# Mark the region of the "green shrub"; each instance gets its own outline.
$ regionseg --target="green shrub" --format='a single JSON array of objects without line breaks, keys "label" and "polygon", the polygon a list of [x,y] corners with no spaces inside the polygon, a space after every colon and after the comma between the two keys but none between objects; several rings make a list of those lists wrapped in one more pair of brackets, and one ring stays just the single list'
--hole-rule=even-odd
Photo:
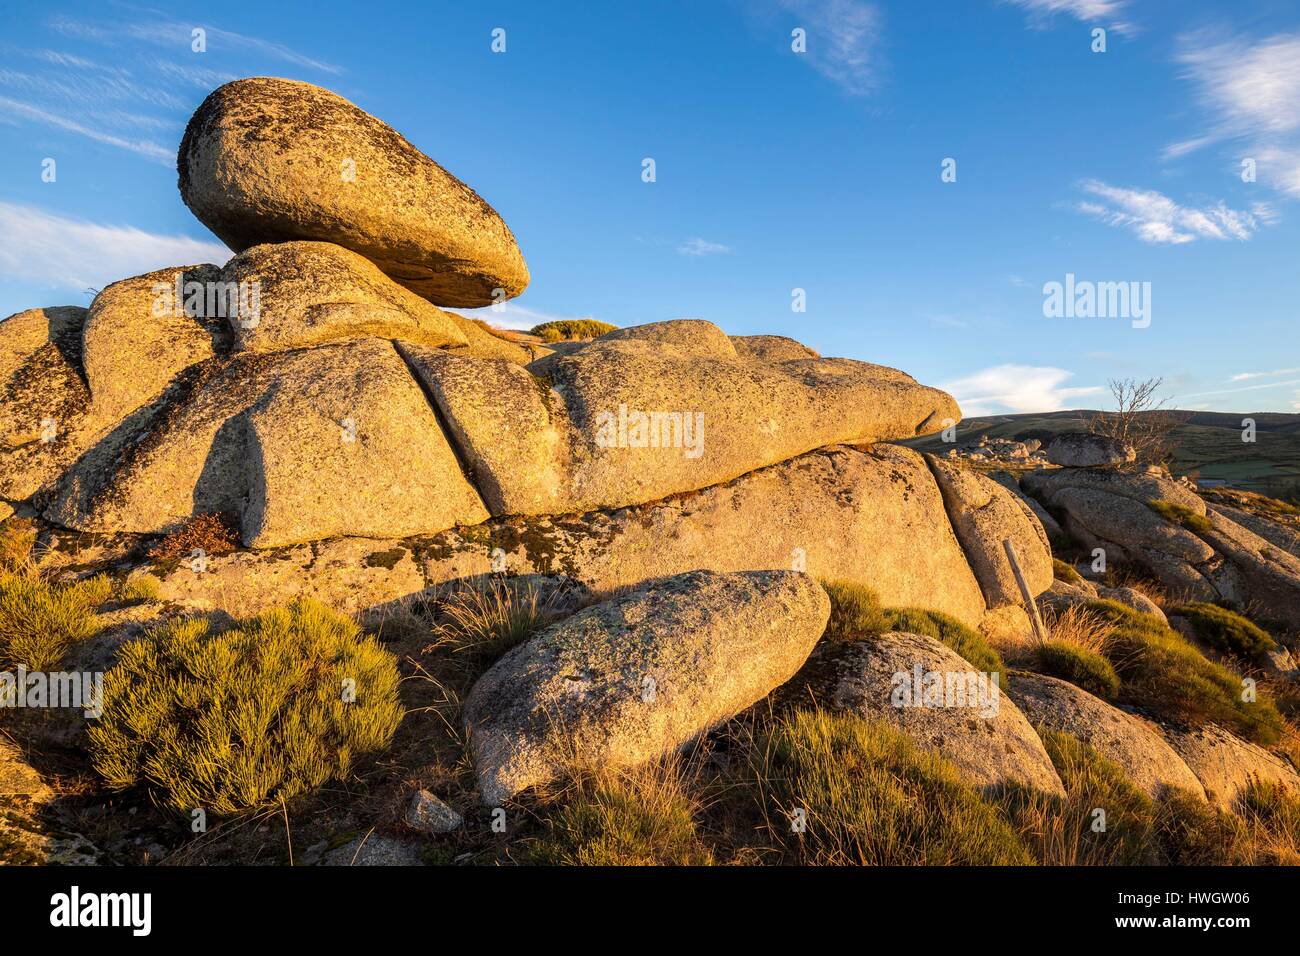
[{"label": "green shrub", "polygon": [[1029,850],[1001,814],[939,754],[918,749],[905,735],[883,723],[867,721],[856,714],[797,709],[771,726],[759,747],[760,763],[753,769],[759,798],[768,817],[770,834],[789,862],[824,865],[996,865],[1033,863]]},{"label": "green shrub", "polygon": [[[1040,737],[1065,787],[1067,796],[1062,807],[1063,823],[1075,829],[1072,835],[1081,849],[1079,862],[1095,865],[1138,865],[1149,861],[1155,809],[1148,795],[1132,783],[1120,767],[1071,734],[1040,728]],[[1096,828],[1100,818],[1096,810],[1104,811],[1104,830]]]},{"label": "green shrub", "polygon": [[116,597],[120,600],[126,602],[144,602],[155,601],[159,599],[161,581],[149,573],[130,575],[121,582],[116,591]]},{"label": "green shrub", "polygon": [[591,339],[617,329],[615,325],[591,319],[565,319],[543,323],[531,329],[531,334],[541,337],[546,342]]},{"label": "green shrub", "polygon": [[1059,559],[1053,557],[1053,571],[1055,579],[1068,583],[1075,584],[1082,584],[1084,579],[1073,565]]},{"label": "green shrub", "polygon": [[1204,535],[1214,530],[1211,521],[1203,515],[1199,514],[1187,506],[1175,504],[1170,502],[1156,500],[1148,502],[1149,507],[1167,521],[1180,526],[1187,530],[1199,535]]},{"label": "green shrub", "polygon": [[97,576],[71,584],[54,584],[32,573],[17,571],[0,571],[0,668],[9,669],[21,665],[32,671],[53,670],[71,645],[93,636],[98,629],[94,609],[109,599],[113,585],[106,577]]},{"label": "green shrub", "polygon": [[1277,645],[1272,637],[1244,616],[1214,604],[1203,602],[1195,602],[1180,606],[1172,612],[1189,619],[1198,639],[1221,653],[1250,661],[1258,661],[1267,652],[1276,649]]},{"label": "green shrub", "polygon": [[1224,666],[1207,660],[1195,647],[1152,615],[1144,614],[1113,601],[1100,600],[1087,603],[1084,608],[1100,615],[1114,627],[1103,651],[1121,678],[1122,699],[1170,720],[1199,726],[1215,722],[1256,743],[1269,744],[1278,740],[1285,724],[1272,699],[1261,691],[1253,703],[1242,700],[1242,679]]},{"label": "green shrub", "polygon": [[698,836],[694,818],[695,806],[685,792],[677,767],[672,762],[618,774],[605,772],[595,778],[578,780],[575,791],[548,822],[548,832],[533,852],[534,861],[544,864],[598,866],[636,866],[659,865],[684,866],[711,865],[714,857]]},{"label": "green shrub", "polygon": [[286,609],[272,610],[221,633],[212,633],[206,618],[179,619],[123,646],[104,683],[103,715],[89,731],[93,765],[112,790],[144,784],[162,804],[185,814],[197,808],[223,815],[278,804],[348,774],[356,758],[387,745],[403,715],[397,692],[399,677],[393,658],[368,637],[363,637],[352,621],[303,598]]},{"label": "green shrub", "polygon": [[1037,658],[1042,672],[1069,682],[1102,699],[1113,700],[1119,690],[1120,680],[1110,662],[1099,653],[1072,642],[1057,640],[1048,640],[1036,648]]},{"label": "green shrub", "polygon": [[859,640],[897,631],[915,633],[933,638],[945,644],[982,673],[998,673],[1000,687],[1007,687],[1005,665],[983,635],[947,614],[918,608],[887,609],[880,607],[874,593],[864,586],[843,582],[823,582],[831,601],[831,613],[825,635],[828,640],[843,641]]}]

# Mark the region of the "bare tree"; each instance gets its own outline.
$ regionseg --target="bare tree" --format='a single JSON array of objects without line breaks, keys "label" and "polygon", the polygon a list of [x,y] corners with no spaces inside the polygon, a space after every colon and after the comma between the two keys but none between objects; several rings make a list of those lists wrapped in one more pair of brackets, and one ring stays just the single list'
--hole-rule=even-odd
[{"label": "bare tree", "polygon": [[1154,378],[1141,381],[1130,379],[1110,379],[1108,385],[1116,406],[1114,411],[1097,413],[1089,423],[1089,431],[1108,437],[1134,448],[1139,463],[1164,464],[1172,457],[1171,432],[1186,419],[1184,415],[1166,408],[1167,398],[1159,398],[1157,394],[1163,383],[1163,378]]}]

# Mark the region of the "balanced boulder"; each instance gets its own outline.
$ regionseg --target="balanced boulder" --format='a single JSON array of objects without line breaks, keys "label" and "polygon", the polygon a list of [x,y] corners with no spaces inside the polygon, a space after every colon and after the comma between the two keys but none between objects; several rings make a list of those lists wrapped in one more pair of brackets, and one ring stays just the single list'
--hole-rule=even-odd
[{"label": "balanced boulder", "polygon": [[262,243],[310,240],[333,242],[363,255],[399,283],[438,305],[480,307],[517,296],[528,285],[528,271],[511,232],[494,210],[471,189],[381,121],[334,93],[304,82],[258,76],[225,84],[208,96],[188,124],[177,156],[181,197],[200,220],[237,252]]},{"label": "balanced boulder", "polygon": [[495,805],[526,788],[551,782],[571,769],[635,766],[679,747],[766,696],[798,671],[824,630],[829,614],[829,598],[812,577],[792,572],[757,572],[722,574],[701,571],[670,578],[584,610],[546,630],[506,654],[479,679],[465,701],[463,713],[484,804]]}]

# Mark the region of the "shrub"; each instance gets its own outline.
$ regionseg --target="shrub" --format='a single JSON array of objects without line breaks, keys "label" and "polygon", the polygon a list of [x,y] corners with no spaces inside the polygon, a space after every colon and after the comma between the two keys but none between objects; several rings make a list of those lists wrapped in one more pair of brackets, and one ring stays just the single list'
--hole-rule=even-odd
[{"label": "shrub", "polygon": [[1189,507],[1159,500],[1154,500],[1147,503],[1149,507],[1167,521],[1180,526],[1196,534],[1201,535],[1207,534],[1213,530],[1212,524],[1208,518],[1196,512]]},{"label": "shrub", "polygon": [[915,608],[886,609],[880,607],[874,593],[866,587],[844,582],[823,583],[830,597],[832,610],[825,635],[829,640],[842,641],[858,640],[896,631],[915,633],[939,640],[960,655],[979,672],[999,674],[999,686],[1006,687],[1005,664],[981,634],[945,613]]},{"label": "shrub", "polygon": [[1040,644],[1036,650],[1038,663],[1042,672],[1069,682],[1098,697],[1108,700],[1113,699],[1119,691],[1120,680],[1110,662],[1098,652],[1068,641],[1052,639]]},{"label": "shrub", "polygon": [[1276,649],[1277,645],[1271,636],[1245,617],[1232,611],[1214,604],[1203,602],[1195,602],[1179,606],[1172,613],[1188,618],[1198,639],[1221,653],[1250,661],[1259,660],[1266,652]]},{"label": "shrub", "polygon": [[37,532],[34,522],[23,518],[11,517],[0,525],[0,570],[16,570],[26,566],[30,553],[36,542]]},{"label": "shrub", "polygon": [[98,628],[93,610],[110,598],[112,585],[106,577],[98,576],[67,585],[54,584],[32,573],[0,570],[0,666],[8,669],[21,665],[32,671],[53,670],[70,646],[94,635]]},{"label": "shrub", "polygon": [[1083,583],[1084,579],[1073,565],[1059,559],[1053,557],[1053,571],[1055,579],[1068,583],[1075,584],[1079,584]]},{"label": "shrub", "polygon": [[147,574],[133,574],[123,580],[117,590],[118,599],[127,602],[145,602],[159,600],[160,582],[158,578]]},{"label": "shrub", "polygon": [[573,793],[548,822],[548,832],[532,855],[537,863],[597,866],[712,865],[712,852],[699,839],[694,818],[696,806],[686,793],[677,762],[671,760],[624,772],[606,771],[575,781]]},{"label": "shrub", "polygon": [[525,641],[534,633],[556,619],[558,615],[549,600],[543,600],[533,585],[520,586],[494,577],[486,585],[468,586],[455,591],[438,607],[437,612],[444,619],[434,626],[435,646],[447,646],[455,653],[465,655],[472,664],[479,667],[492,663],[507,651]]},{"label": "shrub", "polygon": [[222,815],[278,804],[348,774],[357,757],[386,746],[401,720],[396,662],[349,620],[310,600],[300,599],[286,609],[272,610],[220,633],[212,633],[206,618],[176,620],[119,649],[118,664],[105,677],[103,715],[89,731],[93,765],[112,790],[143,784],[166,807],[187,813],[197,808]]},{"label": "shrub", "polygon": [[[985,865],[1030,864],[1034,861],[1026,846],[995,807],[959,776],[955,766],[936,753],[920,750],[905,735],[883,723],[868,721],[854,714],[798,709],[772,725],[758,750],[754,772],[757,795],[769,820],[768,830],[789,861],[821,865]],[[796,811],[803,811],[803,832],[791,826]]]},{"label": "shrub", "polygon": [[197,549],[209,555],[218,555],[232,552],[239,546],[240,538],[237,521],[233,516],[217,513],[201,513],[190,518],[177,528],[169,532],[150,549],[148,554],[151,559],[162,562],[189,560]]},{"label": "shrub", "polygon": [[1242,701],[1242,679],[1224,666],[1208,660],[1193,646],[1152,615],[1144,614],[1112,601],[1094,601],[1084,605],[1114,625],[1104,653],[1119,674],[1124,701],[1149,709],[1164,718],[1198,726],[1215,722],[1256,743],[1269,744],[1278,740],[1285,724],[1272,699],[1261,692],[1254,702]]},{"label": "shrub", "polygon": [[531,329],[531,334],[541,337],[546,342],[569,340],[591,339],[617,329],[615,325],[591,319],[565,319],[543,323]]}]

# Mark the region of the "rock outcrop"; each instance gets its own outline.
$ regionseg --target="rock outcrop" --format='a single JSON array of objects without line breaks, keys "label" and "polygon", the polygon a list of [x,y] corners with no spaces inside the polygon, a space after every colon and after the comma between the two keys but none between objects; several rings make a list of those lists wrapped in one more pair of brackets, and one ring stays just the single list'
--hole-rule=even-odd
[{"label": "rock outcrop", "polygon": [[1238,607],[1265,607],[1270,618],[1300,634],[1300,559],[1241,526],[1216,509],[1209,508],[1196,493],[1157,467],[1138,472],[1103,469],[1062,469],[1026,474],[1020,484],[1063,517],[1065,528],[1089,548],[1104,548],[1109,562],[1128,562],[1147,569],[1174,597],[1186,600],[1225,601]]},{"label": "rock outcrop", "polygon": [[1165,728],[1164,733],[1170,744],[1200,781],[1211,800],[1223,809],[1233,809],[1235,802],[1253,782],[1269,783],[1290,791],[1293,796],[1300,796],[1300,775],[1285,761],[1256,745],[1243,740],[1214,724],[1194,729]]},{"label": "rock outcrop", "polygon": [[753,572],[738,574],[691,572],[586,609],[549,628],[508,653],[479,679],[466,699],[463,714],[484,804],[495,805],[529,787],[545,784],[572,769],[636,765],[677,748],[766,696],[798,670],[827,625],[830,599],[810,577],[793,572]]}]

